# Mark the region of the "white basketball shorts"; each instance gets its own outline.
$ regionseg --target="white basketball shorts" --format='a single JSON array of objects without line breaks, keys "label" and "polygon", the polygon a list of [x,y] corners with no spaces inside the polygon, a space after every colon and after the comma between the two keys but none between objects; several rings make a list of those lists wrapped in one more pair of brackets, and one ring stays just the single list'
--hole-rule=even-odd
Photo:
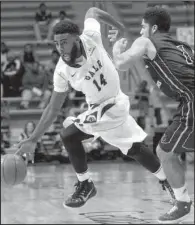
[{"label": "white basketball shorts", "polygon": [[120,149],[124,153],[122,154],[127,154],[129,149],[131,148],[133,143],[138,142],[142,142],[146,138],[147,134],[143,130],[136,122],[133,117],[129,114],[130,106],[129,97],[124,94],[125,93],[120,92],[118,96],[110,99],[98,105],[93,105],[89,106],[88,110],[81,114],[77,117],[69,117],[64,121],[63,125],[66,129],[70,124],[74,123],[76,127],[86,134],[92,135],[96,138],[100,137],[108,143]]}]

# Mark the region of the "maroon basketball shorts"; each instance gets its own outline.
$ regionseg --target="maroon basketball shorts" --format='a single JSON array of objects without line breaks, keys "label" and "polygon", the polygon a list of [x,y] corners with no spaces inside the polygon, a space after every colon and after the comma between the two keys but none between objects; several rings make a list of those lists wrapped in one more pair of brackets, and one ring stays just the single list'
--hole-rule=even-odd
[{"label": "maroon basketball shorts", "polygon": [[184,102],[179,104],[177,111],[173,118],[173,122],[169,125],[161,139],[159,143],[159,145],[163,151],[168,152],[174,152],[179,153],[186,152],[190,152],[194,151],[194,103],[193,101],[189,101],[184,103]]}]

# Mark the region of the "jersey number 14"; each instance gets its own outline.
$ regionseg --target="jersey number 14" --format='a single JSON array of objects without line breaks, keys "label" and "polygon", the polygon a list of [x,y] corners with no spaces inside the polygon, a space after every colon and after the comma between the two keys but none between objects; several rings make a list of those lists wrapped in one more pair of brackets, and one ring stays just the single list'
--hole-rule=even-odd
[{"label": "jersey number 14", "polygon": [[99,92],[100,90],[101,92],[102,86],[103,86],[107,85],[107,81],[105,79],[103,74],[101,72],[100,77],[100,83],[97,82],[97,80],[93,80],[93,84],[95,85]]}]

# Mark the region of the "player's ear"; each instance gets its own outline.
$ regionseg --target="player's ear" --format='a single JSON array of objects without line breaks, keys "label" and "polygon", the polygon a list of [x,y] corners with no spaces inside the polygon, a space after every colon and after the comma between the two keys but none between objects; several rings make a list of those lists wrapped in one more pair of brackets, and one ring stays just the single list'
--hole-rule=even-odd
[{"label": "player's ear", "polygon": [[158,26],[157,25],[153,25],[152,28],[152,32],[153,34],[156,33],[157,29],[158,31]]}]

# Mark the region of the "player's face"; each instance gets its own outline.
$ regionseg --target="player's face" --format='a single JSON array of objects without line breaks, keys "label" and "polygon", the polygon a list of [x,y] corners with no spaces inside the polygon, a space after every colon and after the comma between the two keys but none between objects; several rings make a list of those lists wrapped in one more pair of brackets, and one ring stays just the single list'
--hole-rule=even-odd
[{"label": "player's face", "polygon": [[141,24],[141,28],[142,27],[140,32],[141,36],[149,38],[147,37],[149,37],[153,35],[157,30],[157,25],[154,25],[152,26],[143,19]]},{"label": "player's face", "polygon": [[150,35],[150,25],[143,20],[145,19],[143,19],[141,24],[141,28],[142,27],[140,32],[141,36],[146,37],[148,38]]},{"label": "player's face", "polygon": [[71,66],[71,65],[75,64],[76,58],[78,57],[79,47],[79,39],[77,35],[74,35],[67,33],[63,34],[60,34],[54,35],[54,41],[56,45],[56,47],[61,57],[65,63]]}]

